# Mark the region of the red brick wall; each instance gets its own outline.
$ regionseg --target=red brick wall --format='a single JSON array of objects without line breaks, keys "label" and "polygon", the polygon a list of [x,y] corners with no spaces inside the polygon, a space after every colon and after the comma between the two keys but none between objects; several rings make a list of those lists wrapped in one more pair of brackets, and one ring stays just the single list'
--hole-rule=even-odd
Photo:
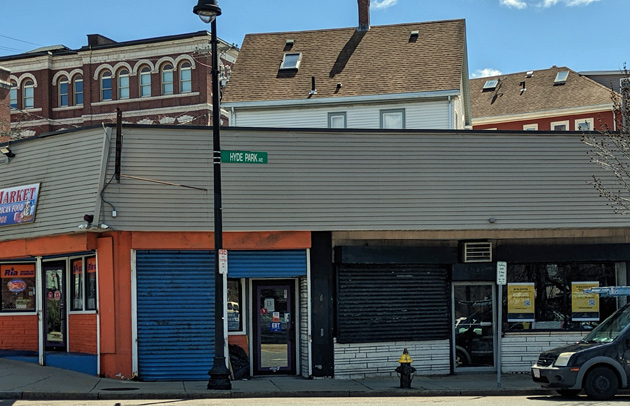
[{"label": "red brick wall", "polygon": [[29,316],[0,316],[0,349],[38,351],[38,319],[34,314]]},{"label": "red brick wall", "polygon": [[69,314],[68,339],[68,347],[69,352],[76,352],[90,354],[97,354],[97,329],[96,325],[97,319],[96,314]]},{"label": "red brick wall", "polygon": [[500,130],[523,130],[524,125],[538,124],[538,131],[550,131],[552,122],[569,121],[569,126],[568,131],[577,131],[575,127],[575,120],[590,118],[593,118],[594,128],[595,131],[601,131],[603,128],[603,124],[613,129],[613,117],[612,110],[608,112],[601,112],[587,113],[576,115],[572,115],[551,117],[501,123],[477,125],[472,126],[474,130],[482,130],[490,128]]},{"label": "red brick wall", "polygon": [[[192,122],[184,119],[173,124],[211,125],[211,77],[209,69],[211,58],[209,52],[186,52],[195,59],[195,67],[192,71],[192,93],[181,97],[179,86],[179,66],[175,66],[174,79],[174,96],[170,97],[161,97],[161,75],[158,62],[161,58],[170,57],[175,60],[183,54],[177,53],[167,55],[160,52],[160,45],[156,45],[155,55],[145,58],[155,64],[157,71],[151,74],[152,98],[139,98],[139,75],[132,72],[129,78],[130,90],[130,99],[118,100],[117,87],[119,70],[112,72],[112,101],[102,102],[100,98],[100,78],[94,78],[95,71],[102,65],[107,65],[109,69],[121,62],[128,62],[132,69],[139,67],[137,60],[117,60],[110,56],[106,62],[92,63],[83,60],[80,54],[73,57],[66,55],[59,56],[65,61],[73,58],[83,75],[83,107],[73,106],[72,77],[69,84],[70,107],[59,109],[59,78],[53,86],[53,77],[60,72],[68,75],[75,69],[63,68],[30,70],[25,66],[22,70],[13,69],[12,74],[19,78],[26,73],[34,75],[37,85],[34,89],[35,105],[33,110],[22,112],[22,89],[18,88],[18,110],[13,111],[12,118],[14,123],[22,123],[19,129],[33,131],[37,134],[64,129],[111,122],[115,122],[117,106],[123,111],[123,120],[128,123],[145,122],[150,119],[155,125],[168,116],[178,121],[181,116],[193,117]],[[153,109],[165,109],[157,114],[138,114],[138,112]],[[198,38],[200,48],[207,46],[208,38]],[[190,110],[185,111],[181,110],[169,112],[170,108],[176,109],[182,106],[191,106]],[[231,67],[232,63],[222,59],[219,63]],[[222,116],[223,125],[228,125],[227,116]],[[72,120],[72,122],[59,123],[55,120]],[[125,50],[123,46],[120,57],[126,57]],[[29,124],[33,121],[41,122],[37,125]],[[30,59],[25,59],[25,65],[29,64]],[[57,56],[53,55],[51,59],[55,60]]]},{"label": "red brick wall", "polygon": [[[0,86],[0,136],[4,133],[10,130],[10,106],[9,108],[10,100],[10,91],[2,86]],[[0,67],[0,80],[5,84],[9,83],[9,78],[10,72]]]}]

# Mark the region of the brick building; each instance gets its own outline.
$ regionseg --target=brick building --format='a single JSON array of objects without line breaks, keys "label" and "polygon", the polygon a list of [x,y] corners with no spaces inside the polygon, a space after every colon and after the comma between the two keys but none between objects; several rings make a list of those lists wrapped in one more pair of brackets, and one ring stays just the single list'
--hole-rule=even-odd
[{"label": "brick building", "polygon": [[615,118],[611,96],[611,89],[566,67],[553,67],[548,69],[508,74],[470,80],[471,93],[472,121],[473,129],[498,130],[565,131],[597,131],[607,128],[615,128]]},{"label": "brick building", "polygon": [[10,71],[4,68],[0,67],[0,141],[4,136],[4,135],[9,129],[10,116],[9,103],[10,84],[9,79]]},{"label": "brick building", "polygon": [[[12,138],[21,138],[58,130],[73,128],[113,121],[117,108],[121,109],[125,123],[150,124],[185,124],[210,125],[212,115],[210,34],[207,30],[193,33],[123,42],[117,42],[98,34],[88,35],[88,44],[76,51],[61,45],[37,49],[27,53],[0,58],[0,64],[12,72],[9,78]],[[236,47],[219,40],[220,64],[222,84],[226,83],[238,53]]]}]

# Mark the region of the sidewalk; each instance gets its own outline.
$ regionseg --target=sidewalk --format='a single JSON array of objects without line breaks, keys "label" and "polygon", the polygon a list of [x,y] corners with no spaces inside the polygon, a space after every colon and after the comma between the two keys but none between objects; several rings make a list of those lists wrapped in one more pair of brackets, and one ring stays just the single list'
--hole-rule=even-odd
[{"label": "sidewalk", "polygon": [[411,389],[401,389],[397,378],[350,380],[320,379],[306,379],[298,377],[266,377],[232,382],[232,389],[228,391],[211,391],[206,388],[207,381],[184,382],[150,382],[122,381],[98,377],[52,367],[44,367],[31,363],[9,360],[0,358],[0,399],[53,400],[142,399],[250,398],[263,397],[350,397],[409,396],[457,396],[462,395],[477,396],[544,395],[553,393],[534,384],[528,374],[508,374],[501,376],[501,388],[497,387],[497,374],[467,374],[447,376],[415,376]]}]

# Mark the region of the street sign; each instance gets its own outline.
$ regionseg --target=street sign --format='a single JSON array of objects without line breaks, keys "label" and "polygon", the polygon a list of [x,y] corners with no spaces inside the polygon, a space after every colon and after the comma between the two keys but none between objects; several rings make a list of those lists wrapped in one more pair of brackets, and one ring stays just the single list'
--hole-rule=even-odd
[{"label": "street sign", "polygon": [[507,281],[507,262],[502,261],[498,261],[497,264],[497,285],[506,285]]},{"label": "street sign", "polygon": [[268,164],[268,152],[250,151],[239,151],[221,150],[221,162],[226,163],[238,163],[261,164]]},{"label": "street sign", "polygon": [[219,258],[219,273],[223,275],[223,274],[227,274],[228,270],[228,251],[225,249],[219,249],[219,254],[218,252]]}]

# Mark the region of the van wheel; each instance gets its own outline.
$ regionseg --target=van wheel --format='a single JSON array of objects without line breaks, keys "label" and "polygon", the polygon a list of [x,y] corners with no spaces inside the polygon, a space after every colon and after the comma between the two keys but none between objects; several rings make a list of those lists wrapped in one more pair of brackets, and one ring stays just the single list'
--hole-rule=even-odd
[{"label": "van wheel", "polygon": [[559,390],[555,391],[562,397],[569,398],[574,398],[578,396],[581,391],[582,390],[573,390],[568,389],[564,390]]},{"label": "van wheel", "polygon": [[588,397],[597,400],[604,400],[611,399],[617,393],[619,386],[619,382],[616,374],[611,369],[604,367],[597,367],[588,372],[585,378],[584,385],[584,389]]}]

